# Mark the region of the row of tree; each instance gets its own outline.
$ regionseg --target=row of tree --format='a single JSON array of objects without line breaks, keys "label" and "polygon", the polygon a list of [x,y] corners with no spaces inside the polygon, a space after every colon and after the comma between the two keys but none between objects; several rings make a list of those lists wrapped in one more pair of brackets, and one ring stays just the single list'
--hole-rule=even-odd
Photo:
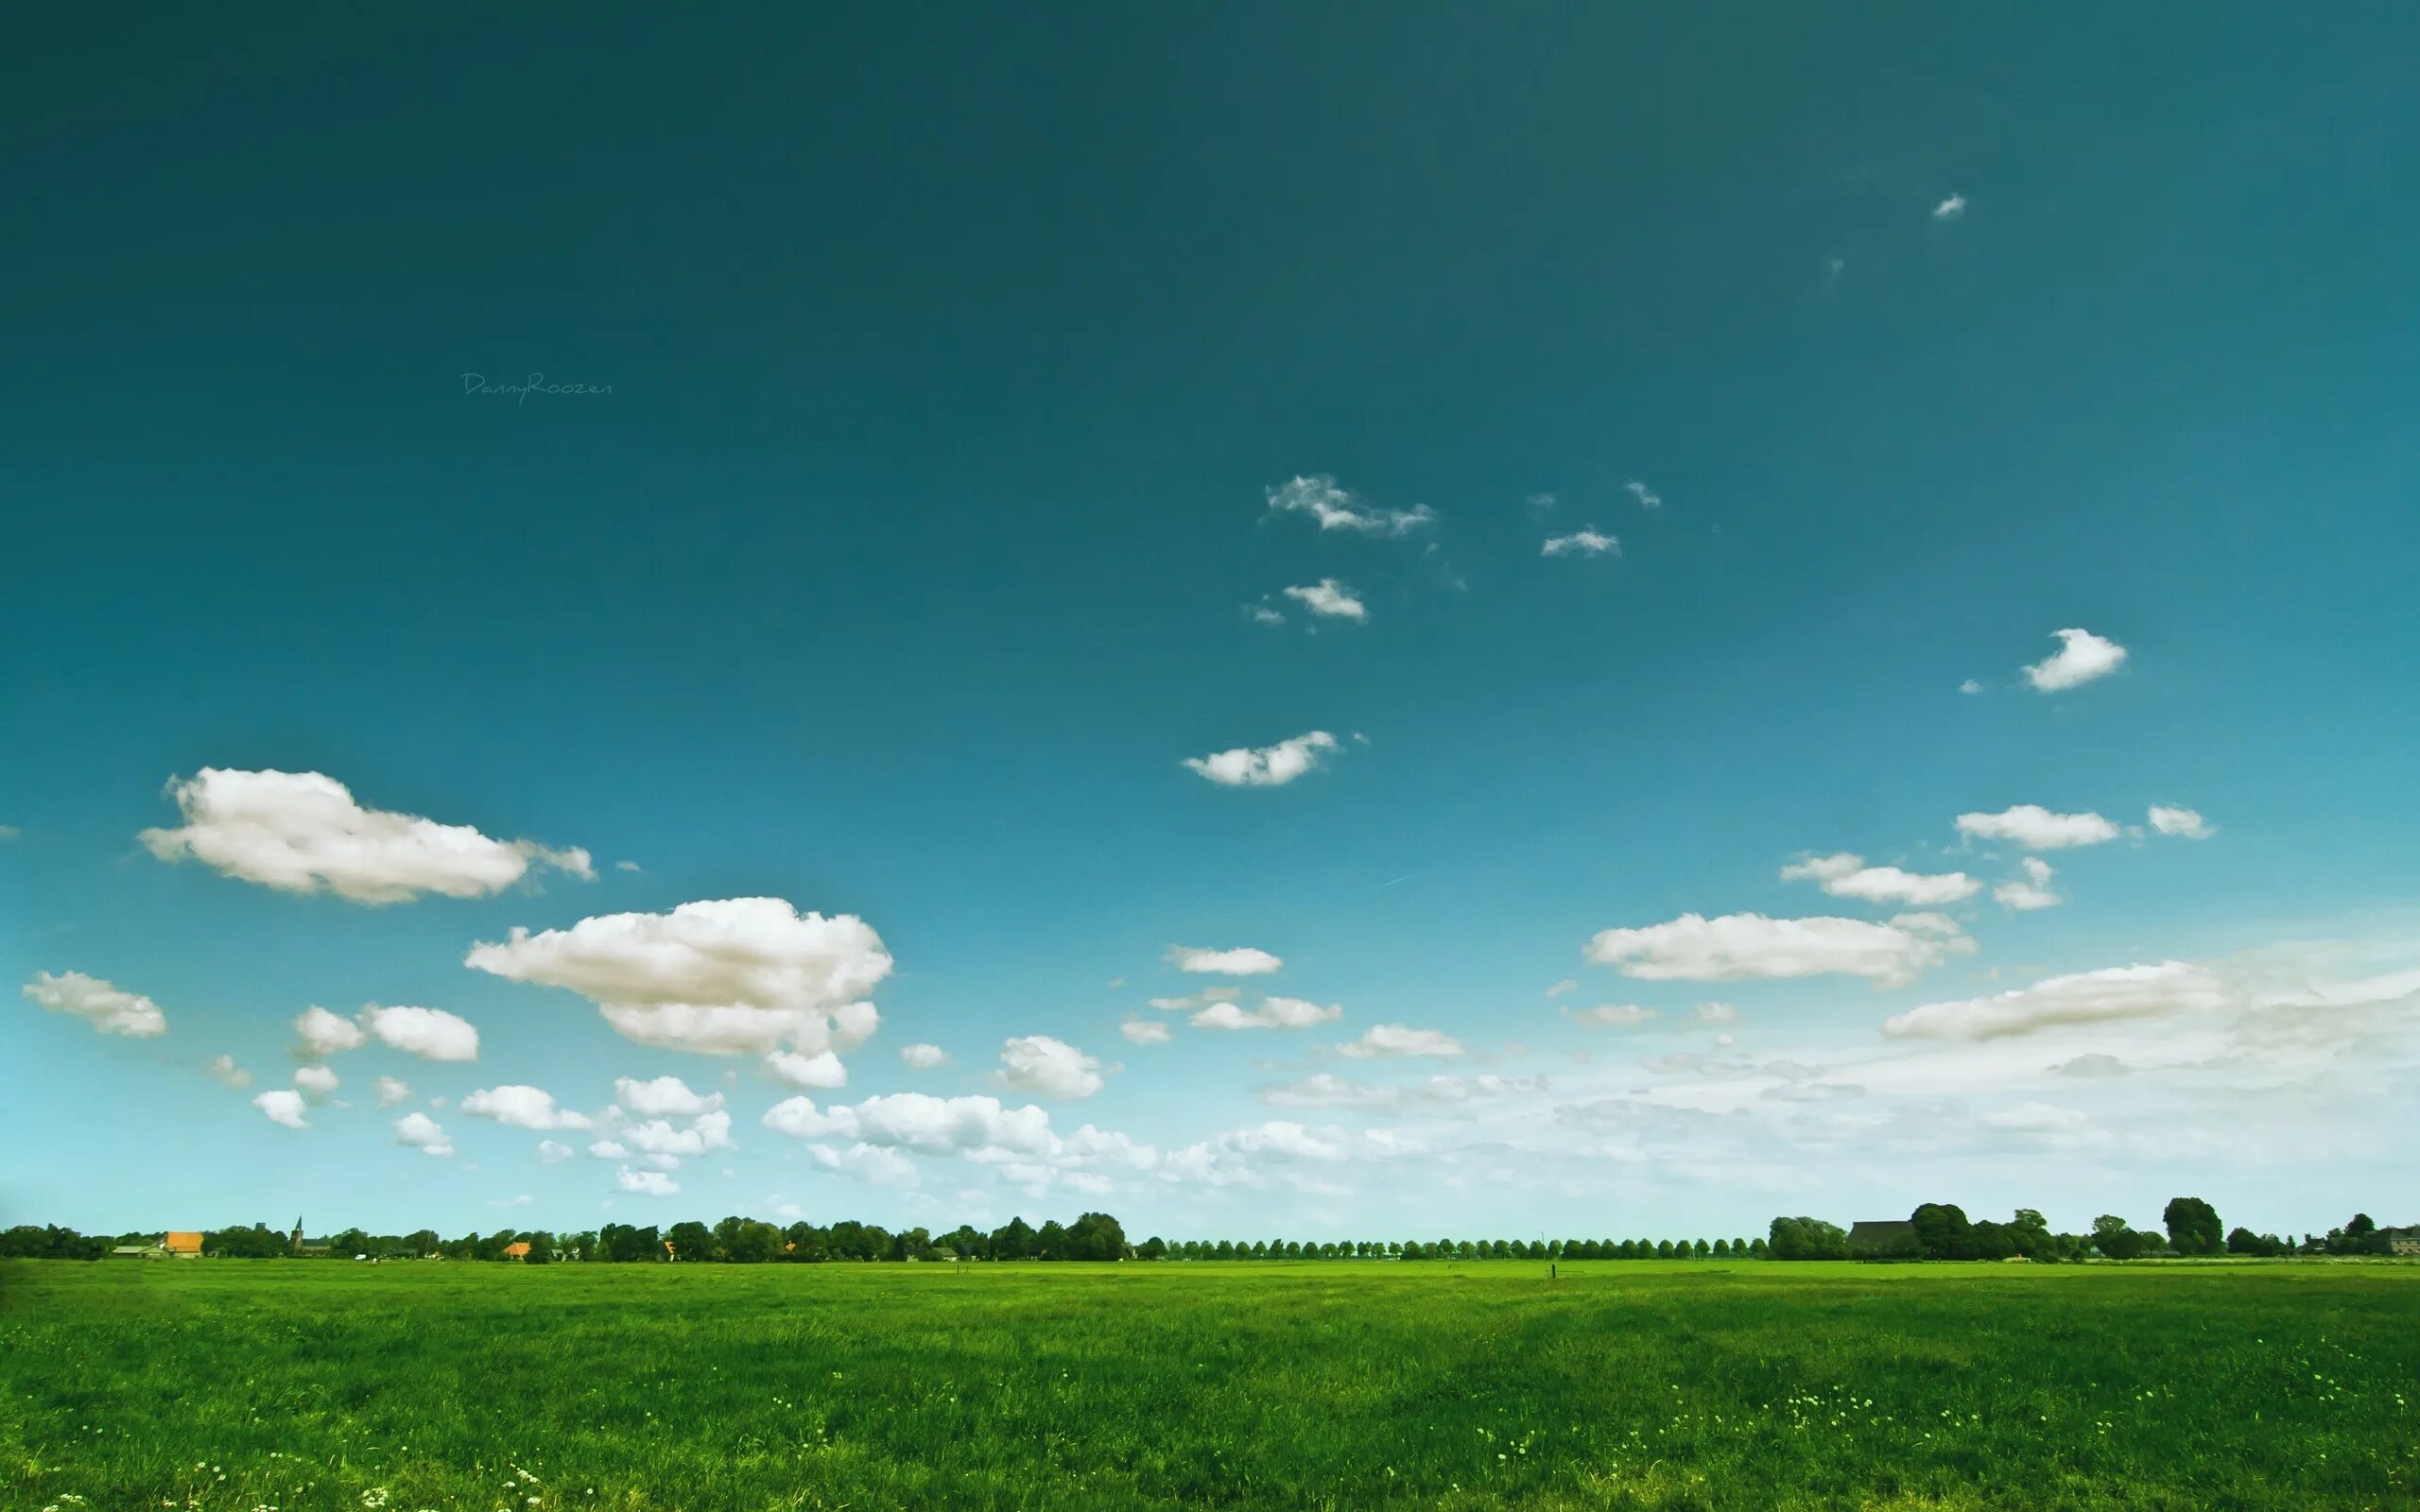
[{"label": "row of tree", "polygon": [[[222,1258],[446,1259],[550,1263],[790,1263],[930,1261],[1289,1261],[1379,1259],[1410,1261],[1737,1260],[2079,1261],[2171,1255],[2365,1255],[2389,1253],[2389,1235],[2362,1212],[2342,1227],[2297,1242],[2222,1226],[2215,1210],[2201,1198],[2178,1197],[2163,1211],[2163,1231],[2138,1231],[2114,1214],[2097,1219],[2089,1234],[2054,1233],[2038,1211],[2021,1208],[2006,1222],[1972,1220],[1955,1204],[1926,1203],[1906,1223],[1858,1243],[1836,1224],[1810,1217],[1775,1217],[1765,1239],[1628,1240],[1167,1241],[1155,1237],[1132,1245],[1115,1216],[1091,1211],[1063,1226],[1053,1219],[1034,1228],[1020,1217],[988,1232],[966,1226],[937,1235],[921,1227],[895,1231],[858,1222],[773,1224],[739,1216],[658,1228],[613,1224],[583,1232],[504,1229],[446,1240],[431,1229],[384,1236],[351,1228],[301,1246],[263,1223],[204,1232],[203,1253]],[[99,1259],[115,1247],[156,1245],[160,1232],[88,1236],[55,1225],[0,1229],[0,1258]]]},{"label": "row of tree", "polygon": [[2089,1234],[2053,1233],[2039,1211],[2020,1208],[2009,1221],[1971,1220],[1956,1204],[1926,1203],[1914,1210],[1905,1226],[1893,1225],[1861,1240],[1827,1221],[1806,1217],[1775,1217],[1767,1246],[1771,1258],[1784,1261],[1849,1259],[1945,1261],[1994,1261],[2019,1258],[2035,1261],[2128,1260],[2156,1256],[2383,1255],[2391,1252],[2391,1236],[2363,1212],[2324,1236],[2308,1234],[2299,1243],[2238,1227],[2227,1231],[2212,1204],[2199,1197],[2171,1198],[2162,1212],[2162,1231],[2136,1230],[2122,1217],[2107,1213],[2096,1219]]}]

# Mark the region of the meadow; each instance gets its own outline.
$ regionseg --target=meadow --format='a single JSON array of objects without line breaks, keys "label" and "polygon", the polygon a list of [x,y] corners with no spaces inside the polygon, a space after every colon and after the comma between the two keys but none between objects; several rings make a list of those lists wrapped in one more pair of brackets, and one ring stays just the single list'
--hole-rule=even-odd
[{"label": "meadow", "polygon": [[410,1509],[1207,1508],[2411,1508],[2420,1503],[2420,1266],[2313,1263],[2083,1266],[1576,1263],[1437,1263],[693,1266],[213,1262],[184,1263],[22,1262],[0,1264],[0,1502],[10,1509]]}]

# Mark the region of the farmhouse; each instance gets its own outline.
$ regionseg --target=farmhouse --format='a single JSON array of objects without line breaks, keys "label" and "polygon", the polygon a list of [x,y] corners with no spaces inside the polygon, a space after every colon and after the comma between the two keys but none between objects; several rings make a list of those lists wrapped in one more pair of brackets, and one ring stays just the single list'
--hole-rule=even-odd
[{"label": "farmhouse", "polygon": [[1846,1239],[1853,1255],[1860,1259],[1914,1258],[1920,1250],[1913,1222],[1906,1220],[1856,1221]]},{"label": "farmhouse", "polygon": [[164,1246],[156,1245],[145,1246],[115,1246],[110,1252],[111,1258],[126,1258],[150,1260],[168,1259],[168,1253]]},{"label": "farmhouse", "polygon": [[525,1240],[513,1242],[506,1246],[502,1252],[504,1260],[526,1261],[531,1249],[530,1242]]},{"label": "farmhouse", "polygon": [[202,1258],[202,1233],[199,1231],[182,1231],[171,1230],[166,1232],[162,1247],[173,1258],[196,1260]]},{"label": "farmhouse", "polygon": [[2380,1228],[2378,1237],[2385,1242],[2388,1254],[2405,1257],[2420,1257],[2420,1226],[2394,1228]]}]

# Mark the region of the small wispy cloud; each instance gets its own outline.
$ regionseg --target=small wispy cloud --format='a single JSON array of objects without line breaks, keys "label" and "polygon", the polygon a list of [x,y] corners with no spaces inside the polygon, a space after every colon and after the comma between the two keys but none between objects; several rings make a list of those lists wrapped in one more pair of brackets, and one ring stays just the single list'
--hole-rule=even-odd
[{"label": "small wispy cloud", "polygon": [[1633,479],[1625,482],[1624,489],[1634,496],[1642,507],[1652,509],[1660,507],[1663,502],[1663,498],[1641,480]]},{"label": "small wispy cloud", "polygon": [[1437,512],[1424,503],[1404,510],[1371,507],[1339,485],[1332,475],[1322,473],[1298,477],[1266,490],[1270,513],[1305,513],[1315,520],[1322,530],[1345,530],[1376,537],[1400,537],[1435,523]]},{"label": "small wispy cloud", "polygon": [[1967,201],[1962,195],[1954,193],[1934,206],[1929,217],[1938,222],[1949,222],[1962,218],[1967,208]]},{"label": "small wispy cloud", "polygon": [[1282,591],[1284,596],[1302,605],[1314,615],[1365,622],[1369,616],[1366,606],[1348,586],[1332,577],[1326,577],[1314,584],[1285,587]]},{"label": "small wispy cloud", "polygon": [[1591,526],[1567,535],[1547,539],[1542,545],[1541,555],[1545,557],[1620,555],[1620,545],[1616,538],[1599,533]]}]

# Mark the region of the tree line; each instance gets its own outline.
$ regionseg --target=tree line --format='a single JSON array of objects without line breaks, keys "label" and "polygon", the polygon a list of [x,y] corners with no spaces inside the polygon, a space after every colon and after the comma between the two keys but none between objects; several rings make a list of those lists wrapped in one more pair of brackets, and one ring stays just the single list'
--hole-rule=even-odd
[{"label": "tree line", "polygon": [[[853,1220],[781,1225],[734,1215],[711,1225],[690,1220],[665,1227],[614,1224],[578,1232],[506,1228],[448,1239],[426,1228],[407,1234],[374,1234],[354,1227],[296,1246],[289,1235],[260,1224],[204,1231],[202,1252],[213,1258],[512,1260],[527,1263],[786,1263],[945,1261],[1563,1261],[1824,1260],[2066,1262],[2162,1256],[2360,1256],[2391,1253],[2391,1233],[2361,1212],[2342,1226],[2295,1241],[2222,1225],[2213,1206],[2199,1197],[2177,1197],[2166,1205],[2160,1231],[2136,1230],[2118,1215],[2101,1215],[2085,1234],[2053,1232],[2036,1210],[2019,1209],[2009,1221],[1971,1220],[1956,1204],[1926,1203],[1880,1236],[1853,1243],[1850,1231],[1812,1216],[1774,1217],[1766,1236],[1754,1239],[1367,1240],[1129,1240],[1117,1218],[1098,1211],[1034,1227],[1019,1216],[988,1232],[967,1225],[937,1235],[922,1226],[895,1231]],[[164,1237],[158,1231],[90,1236],[58,1226],[20,1226],[0,1231],[0,1259],[101,1259],[115,1248],[155,1246]]]}]

